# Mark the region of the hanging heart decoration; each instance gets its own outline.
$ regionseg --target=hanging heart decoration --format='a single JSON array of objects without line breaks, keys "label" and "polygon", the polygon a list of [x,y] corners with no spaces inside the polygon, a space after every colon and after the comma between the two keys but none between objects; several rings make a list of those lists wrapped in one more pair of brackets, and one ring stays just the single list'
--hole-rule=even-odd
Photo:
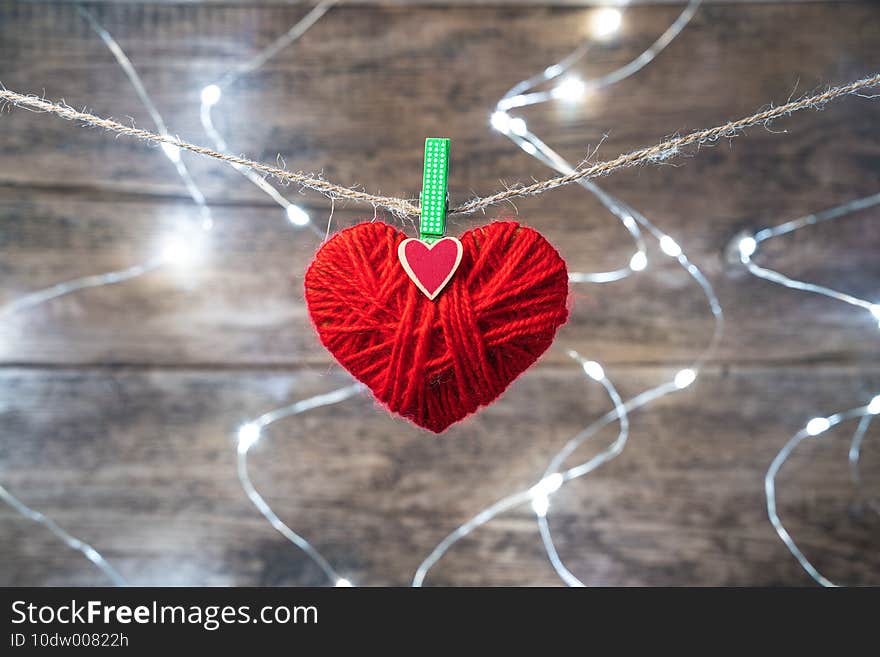
[{"label": "hanging heart decoration", "polygon": [[429,246],[410,239],[401,231],[382,222],[363,223],[337,233],[321,247],[305,275],[305,295],[311,319],[322,343],[345,369],[371,389],[375,398],[389,410],[436,434],[494,400],[551,345],[557,330],[567,319],[568,276],[565,263],[553,247],[535,230],[505,220],[464,232],[460,239],[441,238]]}]

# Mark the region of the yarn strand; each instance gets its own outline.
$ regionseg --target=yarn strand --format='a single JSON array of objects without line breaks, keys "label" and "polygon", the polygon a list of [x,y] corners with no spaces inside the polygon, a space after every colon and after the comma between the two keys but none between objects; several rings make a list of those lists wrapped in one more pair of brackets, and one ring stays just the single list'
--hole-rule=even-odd
[{"label": "yarn strand", "polygon": [[[818,109],[830,102],[880,85],[880,73],[758,112],[721,125],[662,141],[652,146],[638,149],[609,160],[593,164],[584,163],[569,173],[524,186],[514,186],[486,197],[478,197],[451,209],[449,215],[469,214],[518,197],[538,195],[559,187],[608,175],[626,168],[669,160],[679,155],[685,147],[701,145],[735,137],[748,128],[758,125],[766,125],[775,120],[805,109]],[[111,132],[155,143],[167,144],[238,166],[246,167],[289,183],[295,183],[323,194],[332,199],[345,199],[386,209],[401,217],[418,217],[419,208],[414,201],[402,198],[376,195],[340,185],[301,171],[289,171],[283,168],[253,161],[243,157],[223,153],[173,137],[129,126],[32,95],[27,95],[0,88],[0,102],[5,101],[16,107],[54,114],[61,118],[104,129]]]}]

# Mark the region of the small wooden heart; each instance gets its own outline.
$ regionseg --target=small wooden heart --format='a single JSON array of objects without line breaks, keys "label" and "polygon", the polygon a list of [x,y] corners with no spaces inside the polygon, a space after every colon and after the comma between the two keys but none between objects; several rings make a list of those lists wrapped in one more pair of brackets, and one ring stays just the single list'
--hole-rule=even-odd
[{"label": "small wooden heart", "polygon": [[461,242],[457,239],[452,237],[445,237],[430,245],[418,239],[410,238],[401,242],[398,248],[398,256],[401,263],[408,276],[428,299],[433,300],[443,289],[455,273],[462,259],[463,249]]}]

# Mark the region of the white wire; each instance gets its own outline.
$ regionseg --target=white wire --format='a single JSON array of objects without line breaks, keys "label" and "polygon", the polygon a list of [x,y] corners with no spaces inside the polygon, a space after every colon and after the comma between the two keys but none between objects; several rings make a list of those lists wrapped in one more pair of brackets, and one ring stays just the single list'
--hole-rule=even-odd
[{"label": "white wire", "polygon": [[111,566],[101,554],[90,545],[72,535],[62,528],[52,519],[26,505],[13,495],[4,487],[0,484],[0,498],[22,516],[45,527],[70,548],[81,552],[87,559],[93,563],[117,586],[127,586],[128,582],[119,573],[115,568]]},{"label": "white wire", "polygon": [[[160,135],[164,137],[170,137],[163,117],[147,92],[137,71],[126,54],[118,43],[106,29],[97,20],[91,12],[81,5],[77,5],[77,10],[106,45],[125,74],[140,100],[151,117]],[[203,194],[195,182],[180,155],[180,151],[172,148],[163,148],[163,152],[175,168],[176,172],[182,180],[192,200],[198,207],[202,217],[202,227],[208,231],[213,225],[213,217]]]},{"label": "white wire", "polygon": [[776,456],[769,467],[765,476],[765,488],[766,504],[769,520],[780,538],[805,571],[819,584],[825,587],[834,587],[839,586],[820,573],[799,548],[783,524],[778,514],[776,500],[776,477],[779,471],[796,447],[806,439],[819,437],[832,427],[846,420],[861,417],[860,427],[872,413],[867,405],[830,416],[826,418],[827,426],[818,434],[810,432],[807,427],[796,433],[785,445]]},{"label": "white wire", "polygon": [[[679,371],[675,378],[683,372],[689,372],[693,378],[683,386],[677,384],[675,380],[659,385],[640,394],[623,403],[612,384],[604,375],[598,379],[605,387],[615,405],[614,409],[593,423],[572,439],[552,458],[541,481],[546,481],[570,454],[574,452],[583,442],[609,424],[620,420],[620,431],[617,438],[606,449],[587,461],[560,473],[563,483],[585,475],[612,459],[621,452],[628,438],[628,413],[672,392],[679,391],[690,385],[698,375],[704,362],[714,354],[723,334],[723,311],[711,285],[696,266],[694,266],[681,251],[675,259],[699,285],[707,299],[714,321],[712,335],[707,346],[689,368]],[[534,498],[534,486],[526,491],[520,491],[504,498],[479,513],[445,537],[422,562],[417,569],[412,582],[412,586],[421,586],[430,570],[456,542],[500,513]],[[545,514],[536,513],[544,547],[551,564],[564,582],[570,585],[579,586],[583,583],[570,572],[559,557],[546,522],[540,523],[541,518]],[[643,225],[659,239],[664,236],[652,223],[627,206],[638,221],[645,221]],[[570,351],[569,356],[584,362],[576,352]]]},{"label": "white wire", "polygon": [[[561,76],[588,53],[593,42],[590,38],[562,60],[546,68],[542,73],[514,85],[496,105],[495,112],[504,116],[502,132],[525,152],[562,174],[571,173],[575,168],[529,129],[525,120],[519,117],[510,117],[508,110],[519,107],[557,100],[552,92],[526,93],[531,89]],[[647,261],[644,241],[633,218],[620,201],[589,180],[577,182],[597,198],[611,213],[618,217],[635,241],[636,253],[631,257],[630,266],[606,272],[570,272],[571,282],[607,283],[623,279],[645,268]],[[681,32],[693,17],[703,0],[691,0],[682,12],[649,48],[631,61],[607,74],[590,79],[582,83],[584,93],[595,91],[621,81],[638,72],[657,57]]]},{"label": "white wire", "polygon": [[880,319],[876,314],[879,308],[877,304],[831,288],[791,278],[777,271],[759,266],[753,262],[753,257],[761,243],[771,238],[790,233],[805,227],[847,216],[857,211],[880,205],[880,193],[855,199],[820,212],[789,221],[774,227],[765,228],[755,232],[753,236],[740,236],[735,239],[750,239],[755,240],[750,250],[738,249],[741,261],[752,275],[790,288],[822,295],[869,311],[876,319]]},{"label": "white wire", "polygon": [[[878,320],[878,306],[874,303],[831,288],[791,278],[777,271],[756,265],[752,259],[761,243],[775,237],[787,234],[820,223],[845,217],[857,211],[880,205],[880,193],[847,201],[828,209],[756,231],[753,235],[738,235],[731,247],[747,270],[754,276],[789,288],[825,296],[869,311],[874,318]],[[776,511],[775,480],[776,474],[794,449],[805,439],[812,436],[806,428],[793,436],[777,455],[770,467],[765,478],[765,490],[769,518],[781,540],[806,572],[821,586],[836,586],[833,582],[819,572],[804,555],[782,524]],[[862,485],[859,469],[862,442],[873,417],[867,406],[828,417],[829,427],[849,417],[862,416],[850,441],[848,456],[850,475],[856,489],[861,493]],[[870,507],[876,510],[880,508],[870,501]]]},{"label": "white wire", "polygon": [[[320,406],[338,403],[364,390],[363,384],[356,384],[270,411],[240,427],[237,454],[237,466],[238,478],[245,493],[255,507],[279,533],[305,553],[324,573],[332,583],[338,586],[347,586],[351,583],[339,574],[313,545],[281,520],[252,484],[248,470],[247,455],[251,447],[259,438],[265,428],[281,419],[299,414]],[[229,148],[226,139],[215,126],[212,111],[222,97],[223,91],[242,77],[260,68],[285,48],[297,41],[335,4],[337,0],[328,0],[318,4],[292,27],[249,60],[227,72],[215,83],[206,86],[201,95],[200,118],[204,130],[219,151],[225,151]],[[308,227],[318,236],[324,238],[324,234],[297,205],[291,202],[263,177],[247,167],[235,166],[236,170],[285,210],[286,214],[304,218]]]},{"label": "white wire", "polygon": [[305,553],[324,573],[334,585],[350,584],[347,579],[341,577],[322,554],[307,540],[282,521],[258,492],[252,483],[248,472],[247,457],[249,450],[261,437],[263,432],[269,425],[282,419],[300,414],[316,408],[341,402],[359,393],[366,388],[363,384],[358,383],[323,394],[314,396],[268,412],[244,424],[239,430],[237,450],[237,474],[242,487],[249,500],[279,533]]},{"label": "white wire", "polygon": [[[212,116],[213,109],[222,97],[223,91],[240,78],[258,69],[284,49],[297,41],[322,17],[336,4],[339,0],[326,0],[317,5],[287,31],[250,59],[221,76],[217,82],[207,85],[201,94],[200,119],[204,130],[219,152],[226,152],[229,147],[225,138],[217,129]],[[233,165],[236,170],[283,208],[289,218],[292,214],[318,236],[323,238],[323,233],[299,206],[290,201],[262,176],[248,167],[237,165]],[[213,96],[205,92],[210,89]]]},{"label": "white wire", "polygon": [[82,277],[58,284],[20,297],[0,307],[0,317],[8,316],[21,311],[82,289],[91,288],[120,283],[156,270],[164,264],[164,260],[159,258],[121,270]]},{"label": "white wire", "polygon": [[[637,57],[626,64],[606,74],[584,82],[583,87],[584,91],[594,91],[617,83],[633,75],[650,63],[673,41],[689,23],[703,0],[690,0],[682,12],[651,46]],[[514,86],[498,103],[497,109],[503,111],[542,103],[557,99],[552,92],[527,93],[530,89],[559,77],[587,54],[593,41],[589,40],[559,62],[546,68],[543,72]]]},{"label": "white wire", "polygon": [[[865,436],[874,416],[873,412],[862,417],[851,439],[848,454],[851,481],[859,494],[863,493],[862,486],[863,484],[860,472],[860,467],[861,447]],[[870,508],[880,515],[880,503],[875,499],[866,499],[867,503]]]},{"label": "white wire", "polygon": [[[562,484],[585,475],[617,456],[623,449],[629,437],[628,413],[665,395],[683,389],[673,380],[648,390],[624,403],[609,380],[603,375],[598,381],[605,387],[614,405],[614,409],[575,436],[550,460],[541,482],[557,473],[562,475]],[[514,85],[496,106],[494,119],[501,112],[498,128],[526,153],[563,174],[572,172],[572,166],[529,129],[524,120],[518,117],[510,118],[506,110],[556,99],[553,93],[527,94],[531,88],[560,76],[590,50],[589,40],[560,62],[545,69],[542,73]],[[642,214],[589,181],[580,181],[581,186],[596,196],[603,205],[619,219],[634,239],[637,249],[630,262],[637,262],[641,257],[640,267],[630,266],[611,271],[586,273],[572,272],[569,279],[573,282],[610,283],[627,277],[647,265],[646,248],[640,226],[656,238],[661,246],[671,238],[660,230]],[[430,570],[456,542],[500,513],[534,498],[536,484],[532,488],[509,495],[483,510],[445,537],[419,566],[413,579],[413,586],[421,586]],[[585,83],[585,88],[593,90],[618,82],[640,70],[657,56],[685,27],[701,4],[701,0],[691,0],[679,16],[651,47],[629,63],[610,73]],[[691,365],[678,373],[688,372],[688,386],[698,374],[703,365],[714,353],[723,335],[723,310],[710,282],[676,245],[678,252],[674,257],[678,263],[698,285],[706,298],[713,317],[713,331],[708,344]],[[621,422],[617,438],[601,452],[586,462],[560,472],[561,465],[584,441],[615,420]],[[556,551],[543,503],[539,508],[543,513],[536,513],[543,546],[552,566],[563,581],[570,586],[583,586],[583,582],[571,573]],[[568,352],[573,357],[584,362],[575,352]]]},{"label": "white wire", "polygon": [[[159,257],[122,269],[73,279],[24,295],[0,307],[0,317],[6,317],[76,291],[124,282],[154,271],[170,262],[164,253]],[[127,585],[126,581],[95,548],[70,534],[50,518],[30,508],[5,488],[0,485],[0,498],[25,518],[45,526],[70,548],[78,550],[106,574],[115,585]],[[163,118],[147,92],[134,66],[119,44],[88,10],[78,5],[77,10],[109,49],[153,120],[160,134],[167,136],[168,132]],[[205,199],[180,157],[180,152],[163,148],[163,154],[171,161],[186,187],[191,198],[200,210],[202,230],[210,230],[214,222]]]}]

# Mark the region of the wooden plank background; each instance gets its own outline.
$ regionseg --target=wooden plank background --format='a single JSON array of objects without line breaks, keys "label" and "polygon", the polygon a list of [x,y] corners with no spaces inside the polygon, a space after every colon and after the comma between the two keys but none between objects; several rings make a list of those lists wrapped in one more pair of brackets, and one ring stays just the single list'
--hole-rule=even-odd
[{"label": "wooden plank background", "polygon": [[[234,431],[245,419],[347,381],[312,335],[302,300],[302,274],[320,240],[286,223],[280,209],[233,171],[187,154],[186,161],[214,209],[216,224],[203,262],[195,270],[163,270],[120,285],[76,293],[0,321],[0,484],[99,549],[134,584],[323,585],[321,573],[252,509],[235,479]],[[764,513],[763,474],[778,449],[811,417],[861,405],[880,389],[877,322],[854,308],[747,277],[724,262],[722,249],[740,229],[776,223],[877,191],[880,156],[879,105],[852,97],[817,113],[807,112],[671,165],[627,171],[602,183],[672,234],[715,285],[727,317],[726,339],[694,387],[635,414],[631,442],[618,459],[555,497],[550,520],[570,569],[591,585],[726,585],[811,584],[775,535]],[[701,349],[713,326],[698,288],[652,246],[647,272],[611,286],[575,285],[572,318],[553,348],[498,403],[438,439],[387,416],[364,397],[276,424],[252,453],[252,478],[281,517],[314,542],[340,572],[363,585],[407,585],[420,560],[454,527],[497,498],[533,483],[556,448],[609,407],[606,397],[564,355],[569,347],[601,362],[626,397],[668,379]],[[456,200],[550,173],[487,127],[491,107],[510,86],[564,56],[588,35],[591,8],[508,2],[481,6],[348,4],[334,9],[299,42],[226,91],[214,114],[233,150],[270,162],[280,152],[291,169],[319,170],[334,181],[410,197],[418,192],[421,142],[426,134],[452,137],[451,191]],[[763,105],[880,70],[880,10],[874,2],[706,4],[678,40],[641,73],[576,105],[551,104],[523,112],[533,130],[567,157],[580,159],[599,143],[599,159],[741,115]],[[143,261],[197,215],[173,169],[158,150],[27,111],[0,114],[0,303],[59,281]],[[127,2],[93,5],[93,11],[126,50],[174,134],[207,144],[198,119],[199,90],[284,31],[308,8],[284,3],[178,4]],[[1,3],[0,8],[0,83],[153,127],[111,54],[68,3]],[[849,423],[800,448],[780,477],[780,513],[803,549],[828,576],[848,584],[880,583],[880,518],[853,492],[846,469]],[[873,210],[769,242],[759,260],[787,273],[868,298],[880,298],[880,212]],[[528,508],[509,512],[461,543],[431,573],[428,584],[556,585]],[[583,189],[565,189],[489,212],[488,218],[515,212],[559,246],[573,270],[598,271],[626,263],[633,249],[626,234]],[[5,507],[0,508],[0,585],[105,584],[99,571]],[[627,8],[621,31],[577,67],[582,76],[604,72],[640,53],[673,19],[681,7],[662,5]],[[865,440],[863,468],[869,494],[880,495],[880,453],[874,428]],[[336,204],[333,230],[373,216],[361,207]],[[323,225],[330,212],[324,198],[287,189]],[[484,219],[457,219],[454,232]]]}]

